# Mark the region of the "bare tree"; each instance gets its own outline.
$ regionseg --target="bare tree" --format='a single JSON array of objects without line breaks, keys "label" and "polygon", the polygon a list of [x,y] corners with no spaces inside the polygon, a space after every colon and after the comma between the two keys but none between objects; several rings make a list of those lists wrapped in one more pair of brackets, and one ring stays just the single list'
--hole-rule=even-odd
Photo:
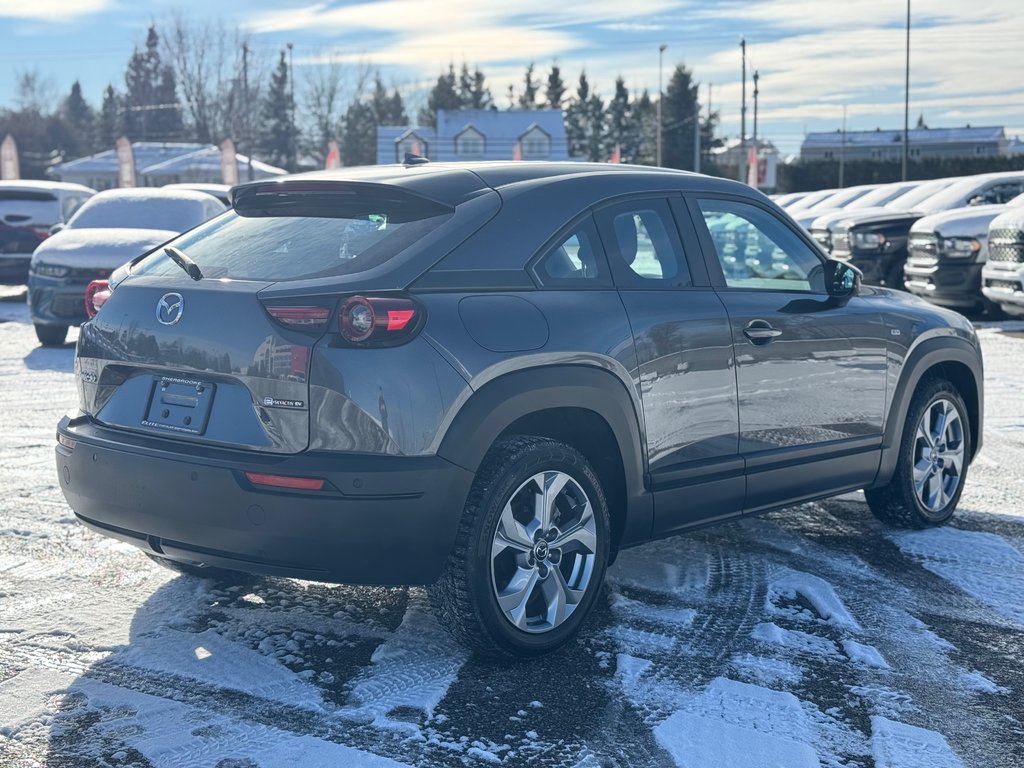
[{"label": "bare tree", "polygon": [[179,11],[170,16],[168,22],[169,32],[163,36],[166,59],[172,64],[189,126],[195,140],[205,143],[218,143],[225,138],[233,138],[242,151],[251,151],[256,114],[260,98],[260,86],[268,70],[264,58],[252,50],[248,36],[236,27],[228,29],[222,20],[211,22],[195,22]]},{"label": "bare tree", "polygon": [[303,66],[302,120],[307,124],[302,134],[308,137],[306,151],[321,162],[326,157],[328,141],[341,137],[341,116],[348,102],[362,97],[370,77],[370,67],[363,62],[348,66],[327,54],[318,57],[318,63]]},{"label": "bare tree", "polygon": [[15,103],[20,111],[42,114],[51,112],[56,102],[56,90],[52,80],[42,75],[38,68],[34,68],[16,72],[17,93]]}]

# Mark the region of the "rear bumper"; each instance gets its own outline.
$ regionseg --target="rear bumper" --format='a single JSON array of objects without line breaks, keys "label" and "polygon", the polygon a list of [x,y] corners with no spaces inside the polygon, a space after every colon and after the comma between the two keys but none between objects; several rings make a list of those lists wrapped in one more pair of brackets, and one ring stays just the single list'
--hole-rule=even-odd
[{"label": "rear bumper", "polygon": [[973,308],[982,303],[981,284],[982,264],[973,263],[969,264],[951,263],[939,260],[936,264],[928,266],[918,266],[909,260],[905,267],[905,283],[907,290],[938,305],[955,308]]},{"label": "rear bumper", "polygon": [[[132,435],[97,425],[86,418],[62,419],[57,433],[77,442],[72,449],[58,443],[55,462],[64,496],[80,520],[93,529],[169,559],[243,571],[339,583],[405,585],[433,583],[440,574],[450,550],[474,474],[438,457],[378,456],[312,452],[285,457],[191,446],[172,440]],[[245,479],[246,471],[324,478],[334,488],[318,492],[258,490]]]}]

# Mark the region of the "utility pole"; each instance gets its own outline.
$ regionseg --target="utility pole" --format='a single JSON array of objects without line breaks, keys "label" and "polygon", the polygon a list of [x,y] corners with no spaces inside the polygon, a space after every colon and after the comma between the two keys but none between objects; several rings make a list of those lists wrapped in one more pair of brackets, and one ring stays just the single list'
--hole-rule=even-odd
[{"label": "utility pole", "polygon": [[659,79],[659,96],[657,106],[656,166],[662,167],[662,137],[663,125],[662,114],[664,93],[663,92],[663,54],[667,47],[666,43],[659,46],[659,65],[658,69]]},{"label": "utility pole", "polygon": [[747,176],[746,169],[747,158],[746,154],[746,57],[746,47],[745,38],[741,36],[740,42],[742,67],[741,112],[740,160],[740,181],[745,181]]},{"label": "utility pole", "polygon": [[759,182],[760,178],[758,165],[760,156],[758,142],[758,125],[759,73],[756,69],[753,74],[753,83],[754,87],[753,94],[753,102],[754,106],[753,119],[753,135],[752,146],[754,157],[755,166],[754,168],[755,188],[759,187]]},{"label": "utility pole", "polygon": [[290,101],[289,107],[290,109],[290,126],[291,162],[293,166],[287,170],[294,172],[297,168],[297,145],[295,107],[295,85],[293,55],[293,44],[288,41],[287,46],[289,61]]},{"label": "utility pole", "polygon": [[838,188],[842,189],[844,185],[845,147],[845,137],[847,121],[847,107],[844,103],[843,108],[843,116],[839,160],[839,169]]},{"label": "utility pole", "polygon": [[911,7],[910,0],[907,0],[906,39],[905,80],[905,119],[903,143],[902,168],[902,180],[906,181],[908,177],[909,141],[909,90],[910,68],[910,40],[911,18]]},{"label": "utility pole", "polygon": [[251,101],[248,83],[248,55],[250,51],[248,44],[243,42],[242,48],[243,60],[242,64],[243,72],[244,123],[243,128],[247,162],[247,176],[249,181],[254,181],[254,173],[252,156],[255,143],[252,138],[251,129]]},{"label": "utility pole", "polygon": [[699,173],[701,169],[701,129],[699,105],[695,98],[694,105],[694,113],[693,117],[694,121],[694,172]]}]

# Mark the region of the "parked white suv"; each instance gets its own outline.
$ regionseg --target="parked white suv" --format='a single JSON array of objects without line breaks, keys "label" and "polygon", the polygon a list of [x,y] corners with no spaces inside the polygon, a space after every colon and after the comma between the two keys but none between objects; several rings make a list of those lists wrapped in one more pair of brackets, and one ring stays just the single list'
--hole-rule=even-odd
[{"label": "parked white suv", "polygon": [[1006,313],[1017,316],[1024,316],[1024,207],[1017,206],[992,220],[988,234],[988,258],[982,272],[982,292],[987,299],[998,304]]}]

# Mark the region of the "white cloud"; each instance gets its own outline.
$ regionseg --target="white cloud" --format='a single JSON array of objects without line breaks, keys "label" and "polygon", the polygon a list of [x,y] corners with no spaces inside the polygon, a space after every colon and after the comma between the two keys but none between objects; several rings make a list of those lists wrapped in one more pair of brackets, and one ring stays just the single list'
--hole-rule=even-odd
[{"label": "white cloud", "polygon": [[0,0],[0,18],[13,18],[64,23],[108,10],[113,6],[113,0],[47,0],[43,2],[31,2],[27,0]]}]

